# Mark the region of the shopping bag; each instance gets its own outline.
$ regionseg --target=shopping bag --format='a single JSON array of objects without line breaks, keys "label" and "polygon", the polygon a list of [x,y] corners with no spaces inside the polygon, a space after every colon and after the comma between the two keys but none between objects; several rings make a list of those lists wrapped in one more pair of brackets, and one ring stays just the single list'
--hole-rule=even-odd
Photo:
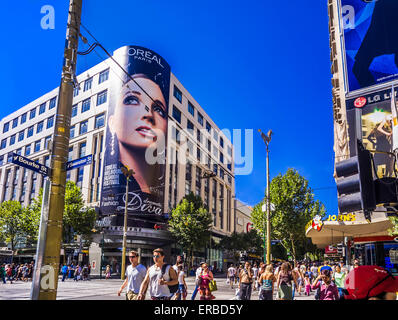
[{"label": "shopping bag", "polygon": [[209,283],[209,289],[211,292],[216,291],[217,291],[218,288],[217,287],[216,281],[215,280],[211,280]]}]

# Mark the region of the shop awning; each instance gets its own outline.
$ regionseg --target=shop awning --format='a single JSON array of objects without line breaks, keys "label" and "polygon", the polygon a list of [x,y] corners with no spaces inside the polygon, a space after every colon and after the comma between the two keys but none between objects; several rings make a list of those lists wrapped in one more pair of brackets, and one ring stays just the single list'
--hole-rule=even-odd
[{"label": "shop awning", "polygon": [[312,243],[316,245],[319,248],[324,248],[329,245],[340,243],[344,241],[344,237],[348,237],[352,238],[359,237],[386,236],[388,235],[388,231],[392,226],[391,222],[385,214],[377,213],[372,218],[372,222],[368,223],[364,218],[357,214],[358,219],[355,221],[323,221],[323,226],[320,232],[309,226],[306,231],[306,236],[312,239]]}]

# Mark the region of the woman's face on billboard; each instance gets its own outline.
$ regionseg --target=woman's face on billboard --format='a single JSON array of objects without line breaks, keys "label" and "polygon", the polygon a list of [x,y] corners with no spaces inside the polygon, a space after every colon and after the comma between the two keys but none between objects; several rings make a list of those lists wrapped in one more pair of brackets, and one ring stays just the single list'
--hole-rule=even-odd
[{"label": "woman's face on billboard", "polygon": [[159,87],[156,83],[149,79],[138,77],[134,79],[143,89],[143,90],[132,80],[123,85],[115,110],[114,114],[110,116],[109,123],[111,131],[116,134],[119,142],[127,148],[146,148],[161,138],[165,139],[165,135],[167,128],[167,111],[165,99]]}]

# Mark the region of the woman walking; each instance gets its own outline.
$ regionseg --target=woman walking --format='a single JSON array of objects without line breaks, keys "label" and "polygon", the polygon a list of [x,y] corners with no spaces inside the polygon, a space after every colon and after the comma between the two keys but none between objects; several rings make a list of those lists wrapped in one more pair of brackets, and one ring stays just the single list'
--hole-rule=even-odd
[{"label": "woman walking", "polygon": [[212,296],[213,297],[209,288],[210,281],[214,280],[213,274],[209,269],[207,263],[203,263],[202,266],[202,271],[199,278],[200,278],[200,288],[199,286],[200,294],[200,300],[212,300]]},{"label": "woman walking", "polygon": [[107,265],[105,273],[106,274],[105,278],[108,279],[110,278],[111,274],[111,272],[110,265]]},{"label": "woman walking", "polygon": [[289,269],[289,263],[286,263],[286,262],[281,265],[279,274],[278,275],[277,283],[279,298],[279,300],[293,300],[292,289],[292,283],[293,281],[296,286],[298,286],[297,281],[295,276]]},{"label": "woman walking", "polygon": [[265,269],[265,273],[264,271],[259,278],[258,282],[261,287],[260,286],[260,291],[259,300],[273,300],[274,287],[275,281],[276,283],[276,278],[273,271],[273,267],[272,265],[268,265]]},{"label": "woman walking", "polygon": [[178,267],[178,281],[179,285],[178,286],[178,290],[176,294],[176,299],[174,300],[181,300],[181,296],[183,300],[186,300],[187,292],[187,286],[185,280],[185,274],[183,268],[183,264],[179,264]]},{"label": "woman walking", "polygon": [[340,265],[338,265],[335,267],[335,271],[333,275],[333,280],[337,287],[339,294],[340,298],[343,298],[344,294],[346,273],[342,271]]}]

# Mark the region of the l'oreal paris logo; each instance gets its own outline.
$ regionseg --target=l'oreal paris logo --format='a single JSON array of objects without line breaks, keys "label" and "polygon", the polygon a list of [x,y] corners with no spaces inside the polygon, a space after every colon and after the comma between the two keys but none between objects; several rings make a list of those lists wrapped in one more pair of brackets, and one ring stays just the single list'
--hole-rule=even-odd
[{"label": "l'oreal paris logo", "polygon": [[152,52],[148,50],[139,49],[133,48],[129,48],[128,53],[129,56],[135,56],[136,59],[145,60],[146,60],[150,63],[152,63],[152,61],[156,61],[163,69],[164,67],[161,63],[161,58],[156,55]]}]

